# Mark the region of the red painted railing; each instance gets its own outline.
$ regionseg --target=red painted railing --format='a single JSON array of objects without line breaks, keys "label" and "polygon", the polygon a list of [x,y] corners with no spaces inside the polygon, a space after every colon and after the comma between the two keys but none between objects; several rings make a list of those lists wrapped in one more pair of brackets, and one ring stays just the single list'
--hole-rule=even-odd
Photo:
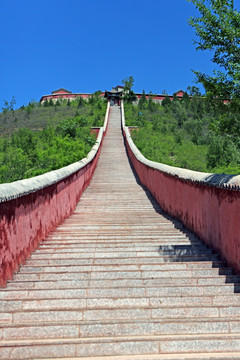
[{"label": "red painted railing", "polygon": [[96,143],[86,157],[80,161],[58,170],[29,179],[19,181],[8,184],[0,184],[0,286],[5,286],[7,280],[12,278],[14,271],[18,270],[19,266],[24,263],[31,253],[46,236],[50,232],[67,217],[73,212],[84,190],[88,185],[95,169],[106,130],[109,116],[110,108],[108,102],[104,125],[99,131]]}]

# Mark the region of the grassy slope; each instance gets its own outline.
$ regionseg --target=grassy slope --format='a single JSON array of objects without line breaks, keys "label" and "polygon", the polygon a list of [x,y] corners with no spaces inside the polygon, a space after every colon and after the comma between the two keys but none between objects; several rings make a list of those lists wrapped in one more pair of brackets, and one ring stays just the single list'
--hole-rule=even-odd
[{"label": "grassy slope", "polygon": [[79,160],[86,156],[95,142],[95,136],[90,134],[91,126],[102,126],[106,109],[106,103],[103,99],[94,98],[89,102],[83,101],[80,107],[77,101],[68,106],[67,102],[63,102],[60,106],[39,106],[39,104],[31,104],[26,107],[14,111],[10,111],[0,114],[0,183],[10,182],[38,175],[62,167]]},{"label": "grassy slope", "polygon": [[1,136],[9,135],[21,128],[25,127],[34,130],[41,130],[50,124],[55,125],[59,123],[63,120],[67,118],[74,117],[77,113],[82,116],[89,114],[89,106],[84,106],[78,107],[78,102],[73,102],[70,107],[65,103],[62,104],[62,106],[51,106],[45,107],[36,103],[27,106],[13,111],[9,111],[6,113],[0,112],[0,132]]},{"label": "grassy slope", "polygon": [[147,101],[142,107],[125,104],[125,110],[126,124],[129,126],[137,126],[139,131],[132,131],[132,136],[136,145],[146,158],[157,162],[198,171],[219,173],[240,174],[239,148],[237,144],[237,137],[230,136],[229,134],[219,134],[219,127],[215,133],[210,130],[213,125],[219,122],[221,115],[214,113],[214,109],[208,109],[206,104],[206,109],[200,109],[198,103],[190,103],[186,106],[180,103],[173,104],[171,108],[164,107],[158,104],[149,105]]}]

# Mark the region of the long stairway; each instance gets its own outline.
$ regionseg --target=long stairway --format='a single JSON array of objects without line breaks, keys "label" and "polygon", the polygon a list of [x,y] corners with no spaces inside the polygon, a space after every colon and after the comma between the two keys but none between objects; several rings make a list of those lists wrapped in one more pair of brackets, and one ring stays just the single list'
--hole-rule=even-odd
[{"label": "long stairway", "polygon": [[120,125],[120,109],[114,105],[111,109],[110,123],[96,171],[90,185],[83,195],[74,213],[48,237],[4,289],[0,290],[0,359],[91,359],[132,360],[169,359],[213,359],[217,360],[240,359],[240,312],[239,277],[234,275],[195,235],[189,232],[178,222],[165,215],[147,191],[142,188],[131,169],[125,150]]}]

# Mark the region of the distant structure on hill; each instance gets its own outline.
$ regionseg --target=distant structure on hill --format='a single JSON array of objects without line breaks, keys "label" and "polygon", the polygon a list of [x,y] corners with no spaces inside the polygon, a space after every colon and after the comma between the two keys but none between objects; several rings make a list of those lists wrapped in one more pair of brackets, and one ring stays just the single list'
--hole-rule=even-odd
[{"label": "distant structure on hill", "polygon": [[[52,93],[48,95],[43,95],[40,100],[40,103],[43,103],[52,99],[55,102],[60,99],[69,99],[70,101],[75,100],[75,99],[80,97],[85,99],[90,97],[93,94],[87,93],[73,93],[70,91],[63,88],[62,88],[52,91]],[[104,96],[104,92],[101,92],[100,95],[101,96],[103,97]]]},{"label": "distant structure on hill", "polygon": [[[63,88],[59,88],[61,89],[53,90],[51,94],[42,96],[39,103],[43,103],[52,99],[55,103],[58,99],[68,99],[71,101],[77,98],[81,97],[86,99],[90,97],[92,94],[88,93],[73,93],[70,91]],[[124,93],[124,87],[120,85],[116,85],[118,86],[114,87],[109,91],[105,90],[105,92],[101,92],[99,96],[107,98],[110,101],[111,105],[116,104],[120,104],[120,99],[123,97]],[[152,100],[156,102],[161,103],[167,96],[172,100],[174,96],[177,96],[180,100],[183,96],[184,92],[183,90],[179,90],[172,95],[162,94],[145,94],[145,95],[147,99],[151,96]],[[135,96],[136,94],[138,101],[141,97],[143,93],[135,93]]]},{"label": "distant structure on hill", "polygon": [[104,97],[108,99],[110,101],[110,105],[114,105],[115,104],[120,105],[120,102],[121,98],[124,94],[124,87],[119,85],[115,87],[114,87],[109,91],[105,90],[105,94]]},{"label": "distant structure on hill", "polygon": [[[179,90],[172,95],[164,94],[145,94],[145,95],[147,99],[151,96],[152,100],[156,102],[160,103],[167,97],[169,97],[171,101],[172,99],[173,101],[174,96],[177,96],[178,99],[181,99],[183,97],[184,93],[184,91],[183,90]],[[136,97],[137,95],[138,100],[142,97],[142,93],[135,93]]]}]

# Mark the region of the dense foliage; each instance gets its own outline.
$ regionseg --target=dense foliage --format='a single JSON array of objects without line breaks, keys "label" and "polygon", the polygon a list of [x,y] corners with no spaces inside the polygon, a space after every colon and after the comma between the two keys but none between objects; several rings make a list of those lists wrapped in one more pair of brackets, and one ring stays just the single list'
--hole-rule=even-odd
[{"label": "dense foliage", "polygon": [[190,17],[189,23],[195,30],[197,37],[196,45],[197,50],[207,51],[211,51],[213,54],[212,60],[218,67],[212,76],[195,70],[197,81],[203,84],[206,94],[223,98],[229,98],[233,99],[240,96],[240,65],[239,61],[240,55],[240,13],[234,6],[234,0],[188,0],[193,3],[199,12],[200,17]]},{"label": "dense foliage", "polygon": [[126,124],[129,126],[135,126],[138,128],[131,130],[133,139],[139,149],[148,159],[174,166],[182,167],[198,171],[227,173],[234,174],[240,174],[240,112],[231,104],[224,104],[220,101],[212,101],[207,98],[196,96],[190,98],[186,92],[181,101],[176,97],[171,101],[167,96],[161,105],[156,103],[151,99],[147,100],[144,93],[137,106],[126,103],[125,110]]},{"label": "dense foliage", "polygon": [[[98,94],[94,94],[88,101],[81,99],[72,102],[66,101],[59,101],[55,104],[51,101],[42,105],[32,102],[29,105],[18,110],[12,110],[4,111],[0,116],[2,134],[0,138],[0,183],[10,182],[38,175],[52,170],[57,169],[84,158],[95,142],[95,136],[91,134],[91,126],[102,126],[106,109],[106,102],[98,97]],[[13,130],[11,125],[15,125]]]}]

